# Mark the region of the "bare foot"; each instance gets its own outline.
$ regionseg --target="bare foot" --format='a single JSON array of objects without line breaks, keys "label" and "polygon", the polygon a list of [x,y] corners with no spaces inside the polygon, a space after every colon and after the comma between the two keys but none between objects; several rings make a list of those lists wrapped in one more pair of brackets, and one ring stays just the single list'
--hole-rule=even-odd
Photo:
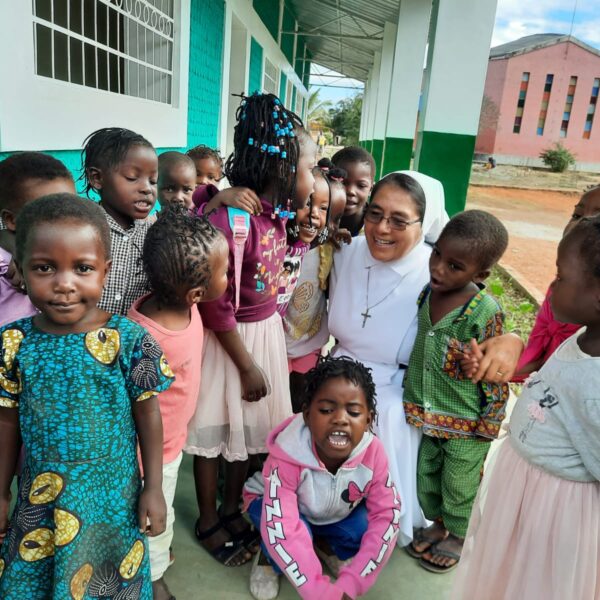
[{"label": "bare foot", "polygon": [[[460,538],[450,533],[447,538],[437,544],[429,551],[423,554],[422,559],[433,565],[447,569],[456,565],[460,558],[464,543],[464,538]],[[449,556],[448,554],[456,556]]]},{"label": "bare foot", "polygon": [[157,580],[152,582],[153,600],[175,600],[174,596],[170,592],[169,588],[162,577]]},{"label": "bare foot", "polygon": [[429,550],[433,545],[446,539],[449,534],[448,530],[444,527],[442,522],[434,521],[432,525],[424,529],[420,530],[411,544],[412,548],[416,553],[421,554]]}]

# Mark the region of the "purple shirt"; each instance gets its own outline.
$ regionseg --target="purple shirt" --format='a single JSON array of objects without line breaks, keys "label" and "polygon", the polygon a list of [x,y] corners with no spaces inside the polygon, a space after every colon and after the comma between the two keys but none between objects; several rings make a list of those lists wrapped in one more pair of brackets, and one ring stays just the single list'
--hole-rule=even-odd
[{"label": "purple shirt", "polygon": [[6,274],[12,258],[11,254],[0,248],[0,326],[20,319],[38,314],[37,310],[30,301],[27,295],[14,288],[6,277]]},{"label": "purple shirt", "polygon": [[[217,300],[210,302],[203,302],[198,305],[205,327],[214,331],[229,331],[234,329],[237,322],[255,322],[265,320],[276,312],[279,277],[287,249],[286,238],[286,220],[278,217],[272,218],[273,208],[270,202],[261,199],[263,210],[260,216],[251,216],[249,232],[245,247],[241,276],[239,310],[235,313],[234,245],[226,207],[221,207],[207,216],[212,224],[224,233],[229,247],[228,285],[225,294]],[[215,194],[209,189],[196,191],[193,198],[201,213],[203,201],[207,201]]]}]

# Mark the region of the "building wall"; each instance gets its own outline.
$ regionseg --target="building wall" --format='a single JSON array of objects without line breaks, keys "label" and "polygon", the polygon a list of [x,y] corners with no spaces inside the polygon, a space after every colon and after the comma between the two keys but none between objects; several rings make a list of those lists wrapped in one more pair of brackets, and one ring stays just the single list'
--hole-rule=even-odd
[{"label": "building wall", "polygon": [[475,149],[476,153],[490,154],[494,152],[500,107],[502,103],[508,60],[495,60],[489,62],[488,67],[484,91],[484,101],[482,105],[482,113],[480,119],[480,124]]},{"label": "building wall", "polygon": [[[524,164],[538,164],[540,152],[557,142],[561,143],[576,155],[578,163],[585,168],[600,168],[600,115],[595,115],[589,139],[584,138],[584,127],[595,77],[600,79],[600,57],[572,43],[568,42],[522,54],[503,61],[507,63],[500,109],[500,114],[493,149],[487,150],[501,160],[506,156],[507,162],[520,162]],[[514,134],[513,129],[522,77],[524,72],[530,73],[520,131]],[[554,75],[544,127],[543,135],[538,135],[537,131],[546,77],[549,73]],[[566,136],[561,136],[561,125],[571,76],[578,77]],[[491,71],[492,81],[497,74],[495,65]],[[497,61],[489,61],[491,66]]]},{"label": "building wall", "polygon": [[263,61],[263,47],[258,43],[254,37],[252,37],[251,42],[249,73],[249,87],[248,92],[251,94],[257,91],[260,92],[262,89]]}]

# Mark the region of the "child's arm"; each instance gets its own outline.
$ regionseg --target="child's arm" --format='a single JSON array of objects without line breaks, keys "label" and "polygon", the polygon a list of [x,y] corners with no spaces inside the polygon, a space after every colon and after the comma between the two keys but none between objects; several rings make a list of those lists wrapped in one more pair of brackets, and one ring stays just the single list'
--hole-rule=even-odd
[{"label": "child's arm", "polygon": [[270,386],[265,374],[256,363],[246,348],[239,335],[237,329],[226,331],[214,331],[215,335],[238,369],[242,385],[243,399],[250,402],[258,401],[269,393]]},{"label": "child's arm", "polygon": [[144,486],[138,502],[138,515],[140,532],[148,532],[150,536],[157,536],[166,529],[166,504],[162,490],[162,476],[163,436],[162,423],[157,396],[133,403],[133,413],[141,454],[144,476]]},{"label": "child's arm", "polygon": [[299,482],[299,467],[281,463],[269,456],[263,469],[264,491],[261,521],[261,536],[270,556],[277,564],[295,588],[300,597],[307,600],[339,600],[344,597],[342,590],[323,574],[321,563],[315,553],[311,536],[306,525],[301,521],[298,506],[297,489]]},{"label": "child's arm", "polygon": [[232,187],[221,191],[209,200],[204,209],[205,214],[222,206],[229,206],[243,210],[252,215],[260,215],[262,212],[262,205],[259,198],[255,192],[249,188],[243,187]]},{"label": "child's arm", "polygon": [[[8,516],[11,497],[10,488],[16,469],[21,444],[20,439],[19,416],[17,409],[0,406],[0,543],[1,545],[8,529]],[[2,398],[0,398],[0,405],[2,402]]]},{"label": "child's arm", "polygon": [[350,564],[342,569],[336,583],[349,597],[356,598],[366,593],[376,581],[383,567],[387,562],[395,546],[396,539],[399,529],[401,504],[396,490],[389,474],[387,457],[383,445],[375,438],[371,444],[376,444],[372,458],[368,457],[374,472],[373,478],[365,501],[368,515],[368,527],[362,538],[360,548]]}]

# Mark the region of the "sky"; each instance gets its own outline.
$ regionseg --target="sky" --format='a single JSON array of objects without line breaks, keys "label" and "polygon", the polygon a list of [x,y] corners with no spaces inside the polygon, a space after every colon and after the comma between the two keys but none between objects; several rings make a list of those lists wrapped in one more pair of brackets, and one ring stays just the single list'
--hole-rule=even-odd
[{"label": "sky", "polygon": [[[492,40],[492,47],[535,33],[557,33],[568,34],[572,30],[572,35],[600,50],[600,0],[498,0],[495,24]],[[321,84],[333,85],[342,87],[320,87],[320,98],[334,103],[356,93],[356,89],[362,90],[362,82],[349,79],[329,78],[326,74],[339,76],[339,74],[314,64],[311,71],[311,87]]]}]

